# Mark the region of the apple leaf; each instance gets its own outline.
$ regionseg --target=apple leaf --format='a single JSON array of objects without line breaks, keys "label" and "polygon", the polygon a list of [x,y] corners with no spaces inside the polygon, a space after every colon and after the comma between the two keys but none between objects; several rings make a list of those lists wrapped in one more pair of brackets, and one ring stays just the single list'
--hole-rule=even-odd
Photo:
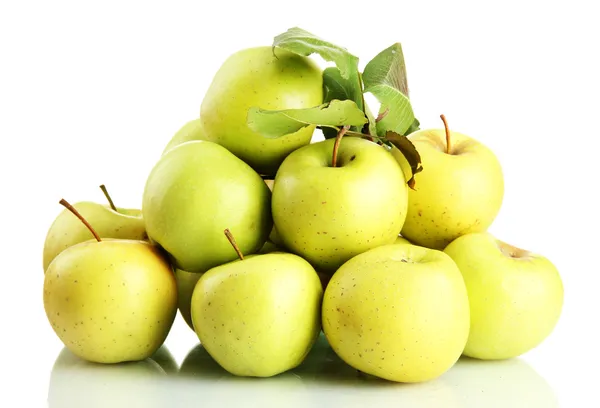
[{"label": "apple leaf", "polygon": [[400,43],[396,43],[376,55],[366,66],[363,73],[364,91],[372,93],[381,103],[380,114],[388,110],[387,114],[377,124],[378,135],[383,135],[389,130],[405,136],[415,121],[413,110],[409,100],[405,62]]},{"label": "apple leaf", "polygon": [[407,136],[412,133],[420,129],[420,122],[415,118],[412,125],[409,128],[405,133],[404,135]]},{"label": "apple leaf", "polygon": [[302,109],[272,110],[266,110],[256,107],[250,108],[248,112],[247,123],[252,130],[268,138],[276,138],[293,133],[307,126],[312,125],[325,127],[354,126],[361,126],[365,124],[367,120],[362,110],[358,108],[355,102],[350,100],[339,100],[335,99],[331,101],[315,107]]},{"label": "apple leaf", "polygon": [[338,72],[331,70],[324,74],[324,82],[326,74],[328,82],[323,85],[330,85],[335,87],[335,92],[343,91],[345,98],[354,101],[362,111],[364,102],[362,89],[362,85],[358,68],[358,58],[350,53],[344,48],[326,41],[309,32],[297,27],[294,27],[279,35],[274,38],[273,47],[278,47],[303,56],[308,56],[315,53],[326,61],[335,63]]},{"label": "apple leaf", "polygon": [[420,155],[413,143],[405,136],[392,131],[387,131],[385,135],[385,140],[394,145],[403,155],[410,167],[411,171],[410,177],[407,182],[409,187],[414,190],[415,184],[414,176],[423,170]]},{"label": "apple leaf", "polygon": [[[323,72],[323,88],[324,102],[327,103],[335,99],[340,100],[354,100],[362,111],[364,104],[361,88],[356,89],[356,84],[342,77],[338,67],[328,67]],[[326,139],[335,138],[338,130],[330,128],[323,128],[322,130]],[[354,99],[356,95],[359,95],[358,102]],[[361,129],[354,127],[352,130],[360,131]]]},{"label": "apple leaf", "polygon": [[354,75],[358,74],[358,58],[350,53],[344,48],[333,44],[322,39],[307,31],[297,27],[294,27],[279,35],[274,38],[273,47],[277,47],[282,48],[294,53],[305,56],[315,53],[319,54],[325,61],[334,62],[340,71],[341,76],[346,79],[350,79]]}]

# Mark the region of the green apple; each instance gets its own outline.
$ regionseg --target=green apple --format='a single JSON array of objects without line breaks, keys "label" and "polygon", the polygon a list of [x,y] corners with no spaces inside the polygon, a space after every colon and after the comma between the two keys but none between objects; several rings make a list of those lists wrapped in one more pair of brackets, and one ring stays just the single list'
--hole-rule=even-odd
[{"label": "green apple", "polygon": [[192,318],[198,337],[208,353],[228,372],[237,376],[271,377],[294,368],[302,362],[314,343],[321,329],[320,320],[321,301],[323,292],[320,281],[315,271],[309,263],[296,255],[284,253],[272,253],[261,255],[253,255],[213,268],[201,276],[194,290],[192,298]]},{"label": "green apple", "polygon": [[50,264],[44,276],[43,302],[46,315],[51,326],[58,337],[71,352],[88,361],[103,363],[113,363],[142,360],[154,354],[163,343],[171,327],[177,311],[177,291],[175,279],[171,267],[160,249],[146,241],[101,239],[85,219],[67,201],[61,200],[62,204],[82,219],[96,239],[74,245],[61,252]]},{"label": "green apple", "polygon": [[515,247],[499,240],[489,233],[472,233],[461,237],[452,242],[444,251],[453,259],[460,269],[467,287],[471,312],[471,330],[464,354],[471,357],[482,359],[507,359],[521,355],[541,344],[551,333],[558,321],[562,311],[564,291],[561,278],[555,266],[544,256]]},{"label": "green apple", "polygon": [[[87,201],[72,204],[77,210],[94,228],[101,238],[110,238],[140,240],[147,239],[144,221],[141,215],[141,210],[137,209],[111,208],[111,206]],[[92,234],[80,220],[65,208],[60,212],[51,225],[46,235],[43,252],[43,268],[45,272],[53,259],[62,251],[71,246],[94,238]]]},{"label": "green apple", "polygon": [[405,238],[401,236],[398,236],[395,241],[394,244],[401,244],[412,245],[412,243]]},{"label": "green apple", "polygon": [[239,232],[240,239],[238,243],[242,251],[248,254],[255,253],[263,246],[272,228],[270,205],[271,192],[258,174],[250,167],[220,145],[206,141],[189,141],[174,148],[161,157],[150,173],[146,183],[143,195],[142,210],[148,235],[169,253],[176,268],[191,272],[204,272],[212,267],[234,260],[237,254],[222,236],[224,228],[231,228],[232,232]]},{"label": "green apple", "polygon": [[[268,240],[274,244],[276,246],[282,248],[284,245],[274,224],[271,232],[270,232]],[[264,179],[265,182],[271,191],[272,192],[274,184],[274,179]]]},{"label": "green apple", "polygon": [[466,288],[456,264],[443,252],[413,245],[401,245],[391,244],[372,249],[349,260],[333,275],[324,294],[322,314],[323,330],[332,348],[348,364],[365,373],[396,382],[421,382],[437,378],[451,368],[460,357],[466,343],[469,332],[469,305]]},{"label": "green apple", "polygon": [[[408,136],[421,156],[423,171],[415,175],[415,190],[410,190],[408,196],[408,213],[401,234],[414,244],[442,250],[450,242],[460,236],[469,233],[486,231],[494,220],[500,209],[503,200],[504,190],[503,174],[499,161],[493,152],[482,143],[464,134],[448,130],[449,150],[447,146],[445,130],[437,129],[416,131]],[[392,153],[400,162],[404,160],[397,149],[393,149]]]},{"label": "green apple", "polygon": [[250,165],[259,173],[274,175],[279,165],[288,154],[300,147],[310,143],[315,126],[308,126],[294,133],[275,139],[266,138],[247,127],[247,113],[249,108],[256,107],[272,110],[307,108],[319,105],[323,102],[322,71],[311,59],[272,46],[264,46],[241,50],[230,56],[219,69],[205,95],[201,105],[200,116],[204,130],[211,140],[223,146]]},{"label": "green apple", "polygon": [[190,309],[192,296],[195,285],[202,275],[202,273],[195,273],[189,272],[179,269],[175,269],[175,275],[177,284],[178,302],[178,309],[184,320],[193,331],[194,329],[191,317],[191,311]]},{"label": "green apple", "polygon": [[281,252],[282,250],[276,245],[272,242],[268,240],[267,240],[263,246],[257,253],[260,254],[265,254],[275,252]]},{"label": "green apple", "polygon": [[272,212],[275,225],[285,248],[305,258],[319,271],[332,273],[347,260],[369,249],[394,242],[399,234],[407,213],[407,200],[408,190],[401,167],[385,149],[375,143],[357,137],[346,137],[341,140],[337,157],[337,166],[332,168],[334,140],[330,139],[303,147],[290,154],[282,164],[275,178],[272,201]]},{"label": "green apple", "polygon": [[181,144],[189,141],[200,140],[211,140],[205,135],[207,134],[203,131],[202,124],[200,118],[196,118],[187,122],[173,135],[171,139],[164,149],[162,154],[166,153],[173,148]]}]

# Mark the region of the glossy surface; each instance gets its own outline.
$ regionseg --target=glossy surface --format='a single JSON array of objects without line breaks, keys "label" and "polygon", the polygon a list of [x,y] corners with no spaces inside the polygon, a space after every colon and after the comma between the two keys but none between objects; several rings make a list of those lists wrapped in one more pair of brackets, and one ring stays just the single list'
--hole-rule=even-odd
[{"label": "glossy surface", "polygon": [[442,406],[446,408],[555,408],[559,406],[557,397],[549,384],[538,372],[522,359],[499,362],[485,362],[464,358],[442,377],[423,384],[404,384],[392,383],[359,373],[341,361],[335,354],[322,335],[303,364],[293,370],[275,377],[264,379],[234,377],[217,365],[200,345],[192,346],[178,368],[171,354],[163,348],[154,359],[121,367],[94,365],[80,361],[67,351],[60,352],[53,366],[48,388],[48,408],[80,407],[82,403],[92,407],[130,408],[134,406],[155,407],[169,406],[192,407],[262,407],[275,406],[298,407],[324,407],[405,406],[413,408],[436,408]]}]

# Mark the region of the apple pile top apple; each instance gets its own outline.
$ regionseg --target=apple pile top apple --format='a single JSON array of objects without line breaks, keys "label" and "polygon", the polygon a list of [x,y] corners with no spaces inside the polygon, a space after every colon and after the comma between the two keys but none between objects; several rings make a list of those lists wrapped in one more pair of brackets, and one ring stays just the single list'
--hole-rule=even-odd
[{"label": "apple pile top apple", "polygon": [[[347,364],[367,374],[396,382],[420,382],[434,379],[452,368],[461,355],[487,360],[514,358],[539,345],[554,329],[563,308],[563,285],[558,271],[546,257],[504,243],[487,232],[502,204],[504,189],[502,168],[495,154],[478,140],[450,129],[443,114],[441,129],[420,130],[409,100],[404,57],[399,43],[383,50],[359,72],[357,56],[297,27],[275,37],[273,45],[246,49],[233,53],[221,66],[202,100],[199,117],[188,122],[172,137],[146,180],[141,210],[117,208],[103,186],[108,205],[93,202],[67,203],[49,228],[43,254],[45,311],[51,327],[67,348],[82,359],[106,364],[149,359],[166,339],[178,310],[212,359],[225,370],[239,376],[269,377],[301,367],[322,330],[333,351]],[[371,113],[363,93],[370,92],[382,103],[377,116]],[[321,70],[310,55],[316,54],[334,65]],[[326,140],[311,143],[314,131],[321,131]]]}]

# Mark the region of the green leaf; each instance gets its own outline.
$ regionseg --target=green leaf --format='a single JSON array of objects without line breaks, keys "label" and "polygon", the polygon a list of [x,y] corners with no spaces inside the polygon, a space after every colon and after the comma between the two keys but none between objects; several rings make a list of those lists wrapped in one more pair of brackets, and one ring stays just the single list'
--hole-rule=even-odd
[{"label": "green leaf", "polygon": [[403,135],[411,128],[415,120],[413,110],[408,97],[408,90],[405,63],[401,45],[396,43],[375,56],[366,66],[362,76],[364,83],[364,92],[371,92],[381,103],[380,114],[388,110],[387,115],[377,123],[377,130],[379,135],[384,135],[388,130]]},{"label": "green leaf", "polygon": [[313,53],[317,53],[326,61],[334,62],[340,71],[342,77],[348,79],[358,72],[358,58],[350,53],[344,48],[326,41],[309,32],[297,27],[295,27],[275,37],[272,47],[277,47],[282,48],[300,55],[307,56]]},{"label": "green leaf", "polygon": [[[328,67],[323,72],[323,80],[324,102],[326,103],[335,99],[340,100],[354,100],[361,111],[364,105],[363,106],[362,92],[360,88],[356,88],[356,84],[342,77],[338,67]],[[337,130],[329,128],[323,128],[322,130],[326,139],[335,138],[337,134]],[[359,95],[358,101],[355,100],[355,95]],[[353,130],[360,131],[360,129],[353,127]]]},{"label": "green leaf", "polygon": [[[362,85],[358,68],[359,59],[350,53],[344,48],[331,43],[320,38],[309,32],[297,27],[294,27],[274,38],[273,47],[278,47],[303,56],[308,56],[315,53],[322,57],[325,61],[334,62],[338,70],[337,72],[330,70],[326,75],[324,72],[324,82],[327,74],[329,83],[324,85],[330,85],[334,87],[334,92],[339,92],[345,95],[344,99],[349,99],[355,102],[362,111],[364,103],[362,89]],[[327,102],[332,99],[343,99],[341,98],[332,98],[328,100],[326,98],[323,102]]]},{"label": "green leaf", "polygon": [[385,135],[385,139],[396,147],[402,154],[406,160],[410,168],[411,173],[409,179],[407,176],[407,183],[410,188],[414,190],[415,184],[414,176],[423,170],[420,154],[412,142],[405,136],[392,131],[387,131]]},{"label": "green leaf", "polygon": [[[343,100],[349,99],[350,100],[354,100],[361,109],[362,107],[362,90],[358,87],[357,89],[357,84],[350,81],[342,76],[339,69],[336,67],[328,67],[323,72],[323,80],[324,102],[328,102],[334,99]],[[361,95],[359,103],[354,99],[356,94]]]},{"label": "green leaf", "polygon": [[407,136],[412,133],[420,129],[420,122],[415,118],[412,125],[410,127],[405,133],[404,135]]},{"label": "green leaf", "polygon": [[293,133],[307,126],[312,125],[327,127],[352,126],[362,126],[367,120],[364,114],[352,100],[339,100],[335,99],[329,102],[313,108],[280,110],[266,110],[256,107],[250,108],[248,112],[247,123],[252,130],[259,133],[268,138],[276,138]]}]

